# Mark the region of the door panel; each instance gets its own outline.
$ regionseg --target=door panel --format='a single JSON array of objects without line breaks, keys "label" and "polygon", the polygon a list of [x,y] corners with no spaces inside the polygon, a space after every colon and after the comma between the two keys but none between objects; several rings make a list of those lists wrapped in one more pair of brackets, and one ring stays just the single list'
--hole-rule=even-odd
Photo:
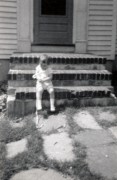
[{"label": "door panel", "polygon": [[64,24],[58,24],[60,25],[56,24],[54,25],[52,24],[47,23],[45,24],[40,24],[40,31],[46,31],[48,28],[48,32],[54,31],[53,30],[53,28],[55,32],[61,32],[59,31],[63,32],[66,32],[67,30],[67,26]]},{"label": "door panel", "polygon": [[34,43],[37,44],[53,44],[57,45],[72,44],[72,31],[73,5],[73,0],[35,0],[34,3]]}]

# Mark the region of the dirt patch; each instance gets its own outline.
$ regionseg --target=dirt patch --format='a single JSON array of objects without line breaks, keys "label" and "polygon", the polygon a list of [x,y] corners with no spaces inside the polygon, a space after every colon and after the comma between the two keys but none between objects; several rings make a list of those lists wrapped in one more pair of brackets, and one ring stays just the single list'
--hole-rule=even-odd
[{"label": "dirt patch", "polygon": [[40,130],[40,131],[44,133],[46,133],[50,132],[54,130],[55,131],[64,130],[65,132],[65,130],[68,126],[67,122],[66,115],[62,114],[57,114],[59,115],[52,115],[47,118],[49,119],[45,119],[42,117],[40,117],[39,123],[39,127],[42,127],[38,129]]}]

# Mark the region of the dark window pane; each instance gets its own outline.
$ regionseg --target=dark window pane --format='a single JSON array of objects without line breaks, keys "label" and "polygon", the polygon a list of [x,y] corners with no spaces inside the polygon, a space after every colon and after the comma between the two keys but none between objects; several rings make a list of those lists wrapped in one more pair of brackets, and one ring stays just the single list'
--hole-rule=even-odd
[{"label": "dark window pane", "polygon": [[44,15],[66,15],[66,0],[41,0],[41,14]]}]

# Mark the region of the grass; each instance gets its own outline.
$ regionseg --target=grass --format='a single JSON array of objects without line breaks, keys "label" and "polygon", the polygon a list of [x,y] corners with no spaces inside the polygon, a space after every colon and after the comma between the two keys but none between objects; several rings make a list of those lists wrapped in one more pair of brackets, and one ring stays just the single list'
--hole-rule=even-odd
[{"label": "grass", "polygon": [[0,143],[0,179],[2,180],[4,175],[4,170],[6,163],[6,152],[5,143],[1,142]]},{"label": "grass", "polygon": [[77,143],[74,144],[74,152],[76,156],[76,160],[73,162],[59,162],[55,160],[51,160],[44,154],[43,149],[43,141],[40,134],[36,135],[38,134],[34,133],[28,143],[28,148],[29,148],[28,152],[25,152],[16,156],[16,157],[10,160],[4,160],[3,168],[2,172],[3,174],[3,178],[0,179],[3,180],[7,180],[13,175],[16,173],[17,173],[22,170],[27,170],[33,168],[49,168],[54,169],[58,171],[63,173],[66,177],[68,175],[76,179],[77,179],[79,176],[81,180],[105,180],[104,178],[98,175],[94,174],[91,173],[86,162],[85,163],[86,153],[86,149],[81,144]]},{"label": "grass", "polygon": [[68,108],[68,110],[67,108],[65,112],[67,119],[67,120],[69,127],[69,136],[72,137],[70,136],[74,135],[78,133],[76,132],[83,131],[83,127],[82,129],[79,125],[78,127],[78,123],[77,125],[73,118],[75,113],[78,112],[77,108]]},{"label": "grass", "polygon": [[72,162],[59,162],[55,160],[51,160],[44,154],[43,147],[43,141],[40,135],[38,133],[38,135],[34,133],[30,140],[29,139],[28,145],[29,151],[24,153],[20,154],[11,160],[7,160],[3,179],[6,180],[7,180],[14,174],[22,170],[27,170],[31,168],[41,168],[54,169],[64,174],[64,176],[68,176],[68,175],[76,179],[77,179],[79,176],[81,180],[105,180],[104,178],[99,175],[98,175],[91,173],[86,162],[85,161],[86,155],[86,151],[85,147],[78,143],[74,143],[74,152],[76,156],[76,160]]},{"label": "grass", "polygon": [[105,129],[112,128],[110,127],[117,126],[117,121],[111,122],[106,122],[103,120],[98,122],[100,123],[99,124]]},{"label": "grass", "polygon": [[[101,175],[91,172],[86,161],[87,153],[86,155],[87,150],[86,147],[79,143],[74,140],[74,135],[78,133],[76,132],[83,131],[83,129],[78,126],[73,120],[73,115],[77,112],[81,111],[82,110],[87,110],[97,118],[97,114],[99,110],[100,113],[101,111],[99,107],[97,112],[97,108],[91,109],[93,108],[86,108],[88,109],[82,108],[78,110],[75,106],[75,108],[69,108],[64,111],[65,114],[67,118],[67,120],[69,127],[68,131],[70,138],[72,138],[73,142],[73,146],[74,152],[76,159],[72,162],[63,162],[50,159],[47,156],[44,152],[43,146],[43,142],[42,133],[41,133],[35,129],[35,125],[32,121],[33,116],[28,116],[22,121],[25,121],[25,125],[23,127],[13,128],[10,123],[9,119],[5,119],[0,122],[0,180],[6,180],[10,179],[10,177],[19,172],[22,170],[28,170],[32,168],[53,169],[57,170],[58,172],[62,172],[64,176],[70,176],[75,180],[79,179],[82,180],[107,180],[107,178],[101,176]],[[11,159],[6,159],[6,149],[5,144],[11,142],[19,140],[27,136],[29,135],[27,147],[28,147],[28,151],[19,154],[15,157]],[[108,108],[104,108],[103,107],[102,112],[108,110]],[[115,109],[111,109],[115,114]],[[53,131],[52,131],[51,133],[58,133]],[[107,126],[108,125],[104,125],[104,127]]]},{"label": "grass", "polygon": [[23,127],[19,127],[13,128],[10,123],[10,120],[8,119],[7,118],[0,121],[0,141],[3,141],[5,143],[9,143],[15,141],[17,141],[33,133],[35,129],[35,126],[31,119],[28,116],[25,120],[25,125]]},{"label": "grass", "polygon": [[[96,120],[102,128],[107,129],[114,126],[117,126],[117,107],[115,106],[111,106],[113,107],[99,107],[87,108],[88,111],[94,116]],[[104,113],[109,112],[111,114],[115,115],[115,119],[113,120],[107,121],[109,120],[103,119],[99,119],[100,114],[102,113],[106,112]]]},{"label": "grass", "polygon": [[18,172],[22,170],[26,170],[32,168],[39,168],[43,166],[42,159],[43,161],[42,157],[43,153],[43,149],[42,147],[43,141],[40,134],[35,132],[34,132],[30,138],[28,138],[28,152],[24,152],[11,159],[6,159],[6,162],[4,168],[4,173],[3,180],[7,180],[13,175]]}]

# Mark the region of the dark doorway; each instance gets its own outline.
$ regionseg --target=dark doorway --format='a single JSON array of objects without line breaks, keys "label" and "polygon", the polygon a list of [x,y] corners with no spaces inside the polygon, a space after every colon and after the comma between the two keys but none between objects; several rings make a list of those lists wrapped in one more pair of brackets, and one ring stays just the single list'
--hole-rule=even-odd
[{"label": "dark doorway", "polygon": [[39,44],[54,45],[65,45],[72,44],[72,28],[73,10],[73,0],[35,0],[34,3],[34,42],[35,44]]}]

